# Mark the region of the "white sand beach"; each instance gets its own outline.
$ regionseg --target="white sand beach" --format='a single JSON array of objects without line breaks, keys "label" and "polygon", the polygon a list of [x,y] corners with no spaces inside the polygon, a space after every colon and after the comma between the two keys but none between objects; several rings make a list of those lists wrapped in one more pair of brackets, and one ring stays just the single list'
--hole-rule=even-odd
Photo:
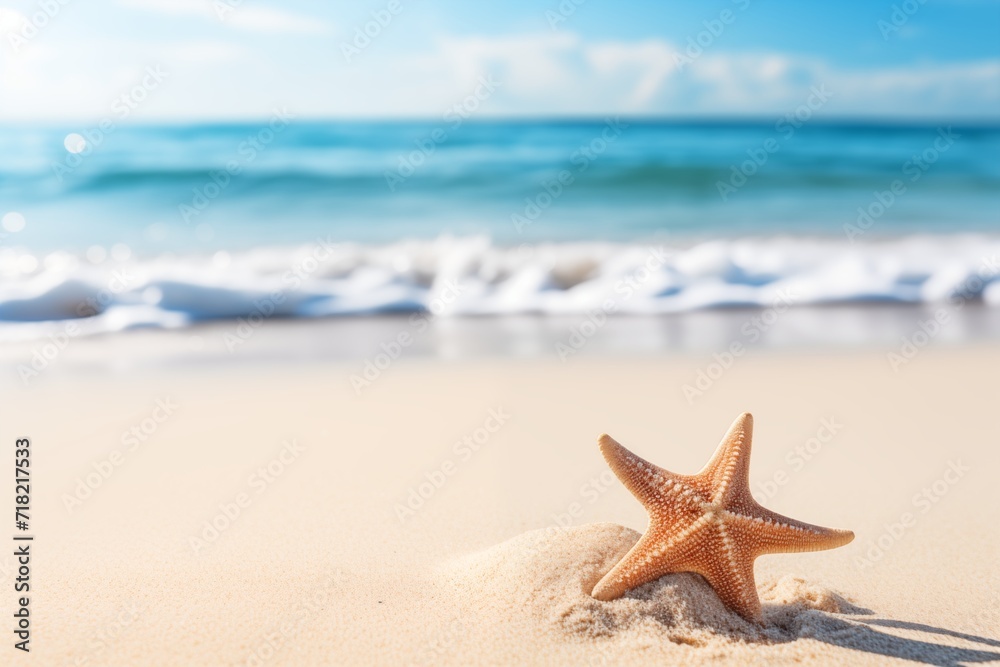
[{"label": "white sand beach", "polygon": [[[710,355],[450,363],[400,359],[358,395],[349,383],[357,363],[262,363],[48,373],[25,391],[7,392],[4,411],[19,418],[0,425],[4,441],[30,436],[34,455],[33,652],[15,655],[6,664],[60,665],[607,664],[975,664],[1000,660],[999,514],[993,472],[999,465],[996,382],[1000,348],[982,346],[928,348],[894,373],[883,351],[753,352],[741,358],[690,405],[681,388],[712,360]],[[607,469],[595,442],[605,431],[641,456],[675,472],[695,472],[708,459],[731,420],[745,409],[756,417],[751,474],[756,499],[770,509],[807,522],[855,530],[855,542],[833,551],[763,557],[755,568],[766,623],[755,627],[726,609],[697,575],[670,575],[609,603],[593,600],[588,591],[645,529],[645,511]],[[0,557],[0,576],[7,591],[16,573],[12,555]],[[111,336],[79,344],[108,350],[129,341]],[[14,598],[0,595],[0,612],[11,618]]]}]

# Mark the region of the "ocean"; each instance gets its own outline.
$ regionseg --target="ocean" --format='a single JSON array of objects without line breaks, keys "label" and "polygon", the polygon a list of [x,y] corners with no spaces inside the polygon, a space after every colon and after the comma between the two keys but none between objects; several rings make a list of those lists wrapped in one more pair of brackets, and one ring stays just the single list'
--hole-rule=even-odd
[{"label": "ocean", "polygon": [[137,327],[180,327],[206,320],[251,316],[298,317],[429,311],[439,303],[441,315],[570,314],[609,308],[614,312],[653,314],[732,306],[768,307],[783,297],[793,306],[853,302],[927,303],[955,297],[1000,305],[995,255],[1000,251],[1000,127],[801,122],[792,117],[759,122],[666,122],[625,118],[561,121],[520,121],[322,122],[293,119],[279,111],[262,123],[117,127],[111,120],[88,127],[1,127],[0,135],[0,339],[30,337],[72,318],[94,332]]}]

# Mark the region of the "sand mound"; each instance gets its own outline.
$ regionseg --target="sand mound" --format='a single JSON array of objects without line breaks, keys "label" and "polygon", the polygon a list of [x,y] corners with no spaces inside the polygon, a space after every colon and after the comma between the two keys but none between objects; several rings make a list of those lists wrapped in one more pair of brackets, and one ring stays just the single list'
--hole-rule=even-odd
[{"label": "sand mound", "polygon": [[844,622],[831,614],[856,613],[860,610],[833,592],[794,577],[759,583],[765,623],[760,628],[726,609],[702,577],[692,574],[669,575],[632,591],[623,598],[604,603],[589,596],[596,582],[622,557],[641,536],[636,531],[614,524],[592,524],[568,529],[551,529],[528,532],[484,551],[451,563],[449,570],[456,583],[498,622],[506,617],[515,625],[527,615],[546,632],[557,632],[569,639],[598,641],[611,638],[652,645],[667,641],[696,647],[722,643],[775,643],[844,630]]}]

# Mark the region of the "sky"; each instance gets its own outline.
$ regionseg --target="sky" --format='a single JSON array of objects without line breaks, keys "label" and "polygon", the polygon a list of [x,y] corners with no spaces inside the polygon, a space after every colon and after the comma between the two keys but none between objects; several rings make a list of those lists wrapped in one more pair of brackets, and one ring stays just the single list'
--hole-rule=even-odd
[{"label": "sky", "polygon": [[164,122],[254,120],[282,110],[297,118],[440,118],[458,108],[480,117],[596,116],[614,114],[653,116],[781,116],[808,107],[829,117],[1000,121],[1000,0],[849,0],[822,2],[744,0],[672,1],[606,0],[386,0],[341,2],[244,0],[4,0],[0,2],[0,122],[98,122],[103,118]]}]

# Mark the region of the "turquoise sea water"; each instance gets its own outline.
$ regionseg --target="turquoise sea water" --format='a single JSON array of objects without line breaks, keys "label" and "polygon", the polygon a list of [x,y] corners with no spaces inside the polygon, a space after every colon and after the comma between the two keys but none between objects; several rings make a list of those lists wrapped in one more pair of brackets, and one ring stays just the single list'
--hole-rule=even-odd
[{"label": "turquoise sea water", "polygon": [[[564,122],[447,122],[317,122],[273,120],[256,124],[141,127],[0,128],[0,216],[14,210],[25,218],[24,228],[5,242],[41,251],[123,243],[143,255],[167,250],[195,252],[303,242],[321,235],[342,241],[384,243],[406,238],[484,234],[501,244],[575,240],[633,240],[649,238],[712,238],[781,233],[842,236],[863,210],[876,213],[869,234],[900,235],[919,231],[950,232],[1000,230],[1000,128],[936,125],[916,126],[774,122],[654,122],[631,119]],[[894,181],[903,187],[880,211],[879,193],[891,192]],[[85,143],[65,138],[75,132]]]},{"label": "turquoise sea water", "polygon": [[74,319],[86,333],[141,327],[178,327],[213,319],[311,318],[401,312],[464,315],[525,315],[659,314],[738,306],[761,307],[874,302],[924,304],[954,301],[1000,305],[1000,128],[938,125],[918,126],[776,122],[655,122],[626,119],[562,122],[309,122],[276,118],[258,124],[178,126],[5,127],[0,136],[0,339],[28,339],[56,331]]}]

